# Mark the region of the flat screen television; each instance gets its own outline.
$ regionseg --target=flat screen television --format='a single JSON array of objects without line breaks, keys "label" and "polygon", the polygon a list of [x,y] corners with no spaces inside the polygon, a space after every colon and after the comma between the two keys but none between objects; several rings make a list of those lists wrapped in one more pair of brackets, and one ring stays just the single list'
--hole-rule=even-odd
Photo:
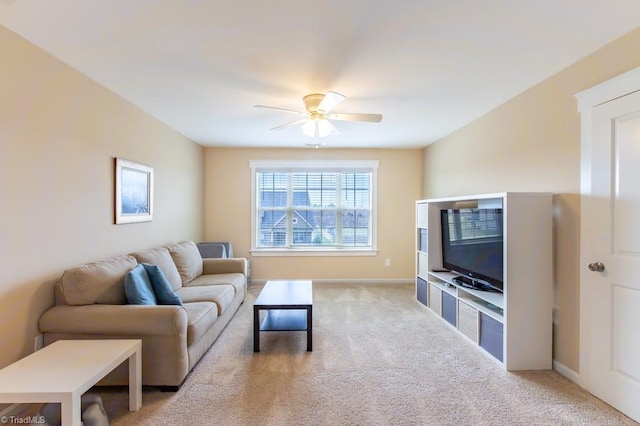
[{"label": "flat screen television", "polygon": [[442,263],[444,268],[463,276],[458,280],[453,281],[467,287],[472,287],[480,290],[503,291],[503,212],[501,208],[463,208],[441,210],[442,250]]}]

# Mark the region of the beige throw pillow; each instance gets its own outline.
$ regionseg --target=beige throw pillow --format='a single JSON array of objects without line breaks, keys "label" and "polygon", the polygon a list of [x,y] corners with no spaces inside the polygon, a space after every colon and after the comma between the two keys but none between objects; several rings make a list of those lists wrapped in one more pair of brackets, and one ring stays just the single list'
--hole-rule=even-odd
[{"label": "beige throw pillow", "polygon": [[67,304],[72,305],[105,304],[127,304],[124,288],[124,276],[137,265],[136,258],[124,255],[97,262],[86,264],[66,270],[63,274],[61,281],[62,293]]},{"label": "beige throw pillow", "polygon": [[156,265],[163,271],[171,286],[174,291],[182,287],[182,281],[181,277],[169,251],[166,247],[158,247],[131,254],[138,260],[139,263],[144,263]]},{"label": "beige throw pillow", "polygon": [[203,262],[199,251],[195,243],[191,241],[183,241],[178,243],[168,246],[169,251],[182,279],[183,285],[192,281],[203,274]]}]

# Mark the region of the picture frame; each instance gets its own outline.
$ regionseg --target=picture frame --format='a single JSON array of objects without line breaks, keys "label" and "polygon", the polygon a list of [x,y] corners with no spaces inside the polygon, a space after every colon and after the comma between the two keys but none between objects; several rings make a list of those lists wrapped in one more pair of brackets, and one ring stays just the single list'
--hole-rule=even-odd
[{"label": "picture frame", "polygon": [[147,165],[119,158],[115,158],[115,224],[123,224],[152,221],[153,217],[153,195],[154,191],[153,182],[153,168]]}]

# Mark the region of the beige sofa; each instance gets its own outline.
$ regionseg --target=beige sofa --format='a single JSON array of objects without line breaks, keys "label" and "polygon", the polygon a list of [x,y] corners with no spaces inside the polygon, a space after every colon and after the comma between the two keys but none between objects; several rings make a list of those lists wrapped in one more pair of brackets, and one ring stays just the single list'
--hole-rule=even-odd
[{"label": "beige sofa", "polygon": [[[150,249],[79,266],[66,270],[55,287],[55,306],[44,313],[39,321],[39,327],[44,336],[45,345],[60,339],[87,339],[142,338],[142,372],[143,385],[159,386],[171,390],[178,389],[189,372],[209,348],[231,319],[245,298],[247,283],[247,263],[245,258],[202,259],[195,242],[185,241],[179,243]],[[175,292],[182,299],[183,305],[129,305],[124,288],[124,276],[139,263],[156,264],[163,271]],[[126,365],[122,365],[100,383],[106,385],[126,384],[128,379]]]}]

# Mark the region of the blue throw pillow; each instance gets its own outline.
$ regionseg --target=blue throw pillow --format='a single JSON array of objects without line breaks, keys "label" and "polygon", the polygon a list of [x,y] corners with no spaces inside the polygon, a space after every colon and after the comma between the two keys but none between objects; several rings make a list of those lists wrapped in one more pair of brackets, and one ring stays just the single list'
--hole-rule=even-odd
[{"label": "blue throw pillow", "polygon": [[151,264],[141,263],[150,278],[152,287],[159,305],[182,305],[182,300],[173,290],[166,276],[160,267]]},{"label": "blue throw pillow", "polygon": [[125,293],[129,304],[140,305],[156,305],[157,301],[150,278],[145,268],[141,265],[138,265],[125,275],[124,285]]}]

